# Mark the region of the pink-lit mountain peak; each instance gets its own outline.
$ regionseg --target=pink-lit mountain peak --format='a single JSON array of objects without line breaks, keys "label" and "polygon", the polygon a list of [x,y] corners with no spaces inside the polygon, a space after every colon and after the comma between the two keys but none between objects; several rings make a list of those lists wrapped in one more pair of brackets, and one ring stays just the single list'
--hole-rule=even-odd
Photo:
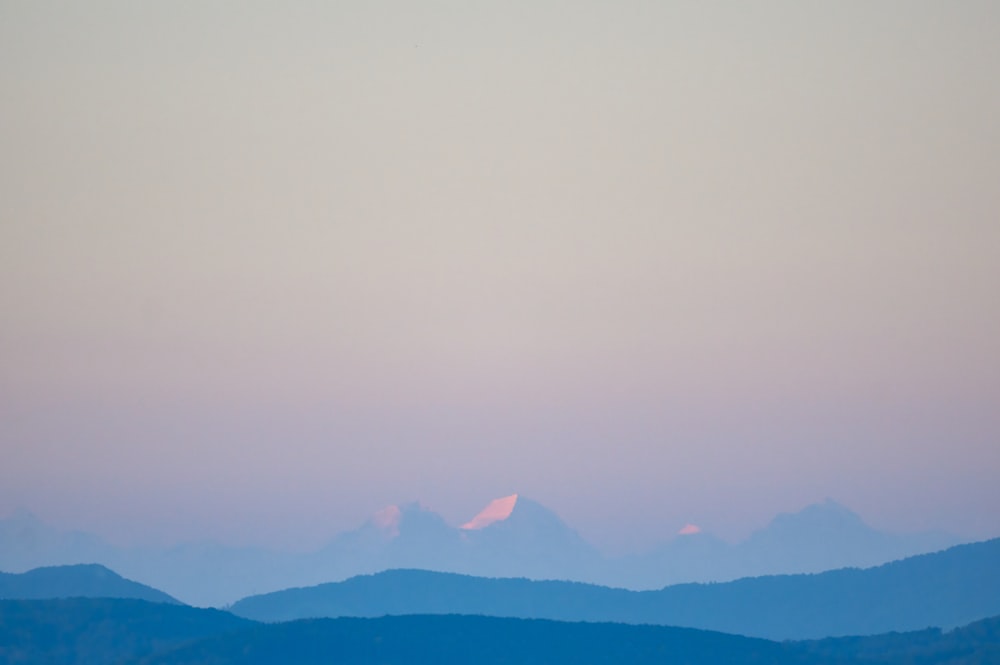
[{"label": "pink-lit mountain peak", "polygon": [[496,522],[504,521],[510,517],[518,501],[518,494],[512,494],[512,495],[496,499],[492,501],[479,513],[471,520],[460,527],[465,530],[477,530],[482,529]]},{"label": "pink-lit mountain peak", "polygon": [[398,505],[390,505],[373,514],[372,522],[381,530],[391,537],[398,536],[400,523],[402,519],[402,511]]},{"label": "pink-lit mountain peak", "polygon": [[678,535],[685,536],[695,535],[701,533],[702,529],[697,525],[688,523],[677,532]]}]

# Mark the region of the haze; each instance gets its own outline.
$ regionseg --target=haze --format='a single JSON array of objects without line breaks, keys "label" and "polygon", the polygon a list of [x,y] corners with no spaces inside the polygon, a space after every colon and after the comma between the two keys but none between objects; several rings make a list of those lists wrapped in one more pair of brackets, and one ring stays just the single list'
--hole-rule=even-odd
[{"label": "haze", "polygon": [[541,2],[19,2],[0,0],[0,447],[0,515],[23,507],[54,523],[134,543],[199,538],[287,547],[313,547],[391,503],[422,500],[458,526],[493,498],[518,493],[543,502],[603,549],[624,550],[669,537],[687,524],[737,539],[782,512],[832,495],[882,529],[945,529],[970,538],[1000,534],[1000,223],[1000,5],[993,2]]}]

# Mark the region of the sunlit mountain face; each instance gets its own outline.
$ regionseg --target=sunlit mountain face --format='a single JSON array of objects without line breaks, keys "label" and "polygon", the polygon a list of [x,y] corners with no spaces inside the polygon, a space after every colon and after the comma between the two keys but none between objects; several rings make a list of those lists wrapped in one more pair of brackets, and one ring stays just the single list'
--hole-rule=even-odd
[{"label": "sunlit mountain face", "polygon": [[518,494],[511,494],[513,495],[496,499],[492,501],[479,513],[471,520],[461,526],[462,529],[469,530],[478,530],[486,527],[496,522],[507,520],[511,515],[518,501]]},{"label": "sunlit mountain face", "polygon": [[456,525],[419,502],[391,504],[377,511],[356,528],[339,534],[318,550],[299,553],[228,547],[213,542],[192,543],[160,550],[118,548],[89,533],[64,533],[26,514],[0,521],[0,570],[17,572],[52,564],[100,563],[131,579],[165,590],[181,601],[203,605],[223,605],[247,595],[341,580],[357,575],[401,568],[463,573],[471,575],[583,581],[633,589],[653,589],[682,582],[720,582],[754,575],[821,571],[845,566],[868,567],[906,556],[943,549],[960,541],[944,533],[893,534],[876,530],[848,508],[830,500],[779,516],[744,542],[730,543],[717,537],[708,526],[688,522],[654,549],[614,558],[603,556],[553,511],[519,493],[492,499],[468,521]]},{"label": "sunlit mountain face", "polygon": [[372,523],[384,532],[383,533],[390,538],[399,536],[400,531],[399,529],[402,518],[402,512],[398,505],[391,505],[375,513],[372,518]]}]

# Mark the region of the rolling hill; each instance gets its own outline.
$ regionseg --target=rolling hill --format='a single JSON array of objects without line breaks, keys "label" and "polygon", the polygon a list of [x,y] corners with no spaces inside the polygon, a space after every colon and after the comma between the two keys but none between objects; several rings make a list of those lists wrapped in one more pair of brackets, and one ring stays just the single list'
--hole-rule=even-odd
[{"label": "rolling hill", "polygon": [[750,665],[977,665],[996,663],[1000,650],[1000,616],[947,632],[931,629],[915,632],[801,642],[777,642],[707,631],[663,626],[564,622],[472,616],[440,615],[302,620],[276,624],[259,624],[222,611],[128,599],[75,598],[55,600],[0,600],[0,665],[27,663],[66,665],[113,663],[120,665],[250,665],[293,662],[298,665],[379,663],[383,665],[416,665],[436,663],[583,665],[626,662],[635,665],[660,665],[664,663]]}]

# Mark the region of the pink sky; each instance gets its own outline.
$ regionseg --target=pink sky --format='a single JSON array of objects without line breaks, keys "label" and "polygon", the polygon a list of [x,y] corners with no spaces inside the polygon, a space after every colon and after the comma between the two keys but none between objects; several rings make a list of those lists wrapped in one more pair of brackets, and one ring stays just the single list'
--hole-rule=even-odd
[{"label": "pink sky", "polygon": [[737,539],[775,515],[832,496],[886,529],[948,529],[979,537],[1000,534],[1000,298],[1000,189],[999,4],[979,3],[654,3],[293,2],[230,12],[205,3],[89,7],[71,2],[6,4],[0,12],[0,82],[6,94],[0,142],[0,515],[23,507],[62,525],[89,528],[125,541],[216,537],[235,542],[314,544],[362,522],[386,504],[422,500],[458,526],[486,499],[515,491],[551,507],[593,541],[616,550],[673,536],[683,523]]}]

